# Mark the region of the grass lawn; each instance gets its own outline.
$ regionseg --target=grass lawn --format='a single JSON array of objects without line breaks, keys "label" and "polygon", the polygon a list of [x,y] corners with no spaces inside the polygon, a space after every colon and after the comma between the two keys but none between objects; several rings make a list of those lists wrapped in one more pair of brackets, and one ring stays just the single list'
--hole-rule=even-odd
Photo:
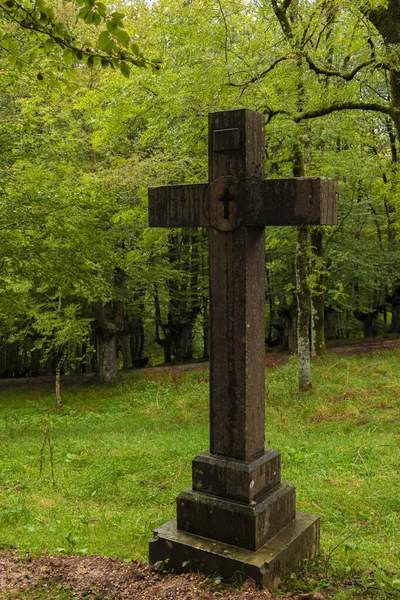
[{"label": "grass lawn", "polygon": [[[178,374],[126,374],[119,386],[108,388],[85,384],[63,390],[64,412],[55,411],[55,396],[51,386],[13,389],[1,392],[0,415],[0,548],[14,548],[34,554],[47,553],[99,554],[126,559],[147,559],[147,544],[155,527],[174,517],[176,495],[191,484],[191,458],[208,447],[208,372]],[[320,568],[337,576],[355,572],[380,574],[375,583],[394,597],[400,597],[400,351],[342,358],[331,355],[313,363],[314,390],[301,395],[296,392],[296,365],[294,361],[275,370],[267,370],[266,415],[266,445],[282,451],[282,476],[296,485],[299,510],[321,515],[322,555]]]}]

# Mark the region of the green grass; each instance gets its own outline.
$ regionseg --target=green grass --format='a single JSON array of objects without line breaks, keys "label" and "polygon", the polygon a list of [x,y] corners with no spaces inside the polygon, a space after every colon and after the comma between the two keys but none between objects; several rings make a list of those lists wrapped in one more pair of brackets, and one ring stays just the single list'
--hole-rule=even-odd
[{"label": "green grass", "polygon": [[[0,418],[0,548],[15,547],[34,554],[67,552],[96,554],[146,560],[148,542],[156,526],[174,517],[176,495],[191,483],[191,458],[208,447],[208,385],[206,371],[176,375],[127,375],[119,386],[109,388],[84,385],[63,391],[64,412],[54,411],[55,397],[50,385],[28,389],[12,389],[1,393]],[[400,362],[400,351],[348,358],[331,356],[313,363],[313,390],[306,394],[296,393],[296,366],[294,361],[274,371],[267,370],[266,417],[266,444],[281,451],[283,477],[296,485],[299,510],[321,515],[323,561],[320,568],[345,575],[356,570],[379,570],[397,583],[400,560]],[[40,456],[47,426],[53,448],[46,441],[42,473],[40,477]],[[53,462],[55,486],[52,482],[51,462]]]},{"label": "green grass", "polygon": [[[34,585],[29,587],[22,591],[18,591],[13,593],[8,592],[4,595],[0,593],[0,600],[49,600],[50,597],[53,600],[81,600],[82,596],[77,596],[69,587],[62,585],[58,585],[53,582],[51,583]],[[100,600],[99,597],[94,594],[87,600]]]}]

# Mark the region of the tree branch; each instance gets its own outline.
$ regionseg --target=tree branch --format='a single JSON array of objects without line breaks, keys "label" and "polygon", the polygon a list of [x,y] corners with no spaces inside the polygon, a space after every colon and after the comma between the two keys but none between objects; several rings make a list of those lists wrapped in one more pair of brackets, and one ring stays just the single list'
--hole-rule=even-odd
[{"label": "tree branch", "polygon": [[266,69],[260,73],[256,75],[247,81],[243,83],[238,84],[230,82],[224,85],[228,86],[244,88],[262,79],[274,69],[277,65],[286,60],[289,60],[293,58],[296,58],[296,54],[293,53],[288,55],[281,57],[277,59]]},{"label": "tree branch", "polygon": [[[360,71],[364,68],[369,66],[375,63],[375,59],[370,59],[361,63],[355,67],[347,73],[343,73],[339,71],[332,70],[317,66],[315,62],[311,58],[309,55],[305,54],[305,59],[311,70],[318,74],[324,75],[330,77],[332,76],[341,78],[347,81],[351,81],[357,74]],[[376,66],[382,66],[381,64]]]},{"label": "tree branch", "polygon": [[[377,112],[393,117],[393,110],[390,106],[377,103],[369,103],[348,101],[334,103],[330,106],[322,107],[321,108],[309,111],[305,111],[293,117],[294,122],[298,123],[302,121],[328,115],[335,112],[346,110],[359,110]],[[278,110],[274,115],[279,114]]]},{"label": "tree branch", "polygon": [[226,17],[222,7],[221,2],[222,1],[218,0],[218,3],[221,15],[223,20],[225,32],[224,48],[225,58],[225,62],[227,65],[228,61],[228,47],[227,49],[228,43],[228,29]]},{"label": "tree branch", "polygon": [[[35,11],[30,11],[22,4],[13,1],[11,8],[4,4],[0,4],[0,10],[8,20],[15,23],[18,27],[35,33],[38,37],[45,36],[50,39],[59,47],[71,51],[80,62],[84,56],[91,61],[94,57],[101,59],[102,66],[114,67],[114,61],[118,64],[126,62],[139,67],[154,63],[144,57],[140,53],[133,55],[127,48],[115,43],[113,49],[108,52],[103,52],[98,49],[86,47],[87,48],[75,46],[73,35],[60,23],[56,23],[53,16],[44,15],[47,17],[47,22],[43,23],[36,18]],[[57,26],[62,26],[62,34],[55,33]],[[158,69],[156,63],[154,68]],[[108,20],[103,16],[104,21]]]},{"label": "tree branch", "polygon": [[[374,103],[347,101],[342,102],[337,102],[329,106],[321,107],[317,109],[308,111],[304,111],[293,116],[292,116],[294,123],[299,123],[305,120],[312,119],[328,115],[337,112],[345,110],[358,110],[376,112],[387,115],[393,118],[393,114],[394,110],[389,106],[384,104]],[[284,115],[291,116],[290,110],[274,110],[267,106],[262,109],[263,114],[267,115],[266,124],[269,124],[273,118],[279,115]]]},{"label": "tree branch", "polygon": [[277,18],[281,26],[283,32],[287,39],[289,40],[293,38],[293,34],[291,26],[287,17],[287,11],[290,5],[292,0],[283,0],[280,5],[276,0],[271,0],[272,7]]}]

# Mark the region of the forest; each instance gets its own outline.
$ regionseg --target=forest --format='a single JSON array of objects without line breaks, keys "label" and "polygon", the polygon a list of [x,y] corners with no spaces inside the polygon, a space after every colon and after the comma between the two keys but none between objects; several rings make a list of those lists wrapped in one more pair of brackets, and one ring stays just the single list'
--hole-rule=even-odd
[{"label": "forest", "polygon": [[296,340],[303,334],[310,342],[311,354],[324,354],[327,341],[400,332],[400,255],[398,242],[400,101],[400,6],[398,0],[159,0],[116,1],[108,6],[96,0],[7,1],[0,6],[0,378],[95,372],[103,382],[115,381],[119,370],[208,356],[208,233],[202,229],[152,229],[148,228],[147,187],[207,181],[207,113],[244,107],[266,115],[266,177],[323,176],[339,179],[339,224],[327,227],[269,227],[266,245],[266,345],[296,352]]}]

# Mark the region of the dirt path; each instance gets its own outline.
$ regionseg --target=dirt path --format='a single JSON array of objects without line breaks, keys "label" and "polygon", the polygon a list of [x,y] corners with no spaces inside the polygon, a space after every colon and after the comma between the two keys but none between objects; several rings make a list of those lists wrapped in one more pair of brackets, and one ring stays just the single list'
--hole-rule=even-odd
[{"label": "dirt path", "polygon": [[[219,597],[228,600],[314,600],[325,600],[321,593],[311,594],[291,594],[287,596],[276,595],[270,590],[258,590],[251,580],[245,582],[241,590],[219,583],[200,575],[160,575],[155,568],[137,561],[128,563],[109,558],[98,556],[81,557],[77,556],[61,556],[51,557],[45,556],[34,558],[19,556],[15,553],[0,552],[0,597],[6,598],[9,593],[18,594],[29,588],[31,593],[35,586],[51,586],[55,583],[69,588],[73,593],[75,598],[112,598],[116,600],[157,600],[161,599],[182,600],[214,600]],[[55,599],[54,591],[50,597]]]},{"label": "dirt path", "polygon": [[[336,354],[340,356],[349,356],[375,352],[392,350],[400,348],[400,337],[398,338],[387,338],[359,340],[353,343],[344,343],[329,347],[328,352]],[[144,373],[150,375],[153,373],[175,373],[207,370],[210,367],[208,361],[200,360],[200,361],[178,365],[163,365],[151,367],[147,367],[126,372]],[[54,385],[54,377],[48,376],[41,376],[39,377],[28,377],[20,378],[0,379],[0,390],[4,390],[16,387],[29,387],[35,385],[49,384]],[[273,351],[266,351],[266,367],[272,368],[276,368],[287,362],[291,358],[289,354]],[[62,385],[72,385],[84,382],[90,382],[95,378],[95,374],[83,374],[81,375],[68,375],[62,377]]]}]

